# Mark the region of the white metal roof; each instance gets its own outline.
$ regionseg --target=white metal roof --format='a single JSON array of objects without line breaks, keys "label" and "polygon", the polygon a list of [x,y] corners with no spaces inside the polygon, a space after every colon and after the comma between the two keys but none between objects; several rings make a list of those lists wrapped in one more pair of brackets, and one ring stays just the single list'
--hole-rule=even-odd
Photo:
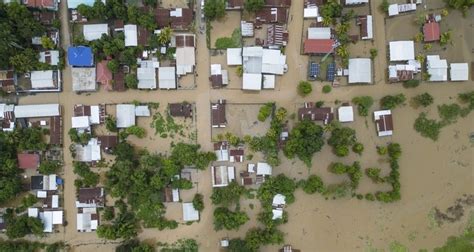
[{"label": "white metal roof", "polygon": [[227,51],[227,65],[231,66],[234,65],[242,65],[242,48],[228,48]]},{"label": "white metal roof", "polygon": [[368,0],[345,0],[346,5],[362,4],[367,3],[370,1]]},{"label": "white metal roof", "polygon": [[283,216],[283,209],[272,209],[272,220],[281,219]]},{"label": "white metal roof", "polygon": [[398,4],[390,4],[388,8],[388,12],[389,16],[394,16],[399,14]]},{"label": "white metal roof", "polygon": [[50,58],[50,62],[49,64],[54,66],[58,65],[59,61],[59,51],[57,50],[49,50],[51,51],[40,52],[40,56],[39,61],[43,63],[47,63],[46,60],[46,54],[48,53]]},{"label": "white metal roof", "polygon": [[97,138],[91,138],[88,143],[88,144],[84,146],[79,144],[75,145],[76,155],[76,160],[83,162],[87,162],[98,161],[102,158],[101,157],[100,145]]},{"label": "white metal roof", "polygon": [[372,72],[371,59],[367,58],[356,58],[354,59],[349,59],[349,67],[348,65],[349,75],[348,82],[351,83],[372,83]]},{"label": "white metal roof", "polygon": [[227,149],[223,149],[221,150],[215,150],[215,153],[217,157],[217,160],[215,161],[229,161],[229,151]]},{"label": "white metal roof", "polygon": [[275,74],[282,75],[284,72],[286,64],[286,56],[282,54],[280,50],[267,49],[263,49],[262,60],[262,72],[265,73]]},{"label": "white metal roof", "polygon": [[330,39],[331,37],[331,29],[328,27],[309,27],[308,30],[308,39]]},{"label": "white metal roof", "polygon": [[180,47],[176,49],[176,68],[179,70],[177,71],[179,75],[184,75],[188,73],[192,73],[195,65],[195,48],[193,47]]},{"label": "white metal roof", "polygon": [[286,204],[286,197],[284,195],[280,194],[277,194],[273,197],[272,204],[274,206],[282,205]]},{"label": "white metal roof", "polygon": [[430,77],[429,81],[447,81],[448,77],[448,75],[447,71],[448,67],[446,59],[440,59],[440,55],[428,55],[427,58],[427,72],[429,73]]},{"label": "white metal roof", "polygon": [[17,118],[24,118],[45,117],[60,116],[60,105],[58,104],[38,104],[36,105],[18,105],[14,107],[14,111],[16,119]]},{"label": "white metal roof", "polygon": [[141,89],[156,89],[156,72],[155,68],[150,68],[138,67],[137,70],[138,88]]},{"label": "white metal roof", "polygon": [[117,127],[120,128],[126,128],[135,125],[135,105],[131,104],[119,104],[117,105],[116,106],[116,111]]},{"label": "white metal roof", "polygon": [[1,104],[0,105],[0,119],[3,119],[4,117],[4,113],[6,112],[10,112],[14,111],[14,107],[16,106],[12,105],[8,105],[3,103]]},{"label": "white metal roof", "polygon": [[133,24],[126,24],[128,25],[124,25],[125,44],[125,46],[138,46],[138,40],[137,25]]},{"label": "white metal roof", "polygon": [[32,217],[37,218],[39,214],[39,212],[38,208],[28,208],[28,217]]},{"label": "white metal roof", "polygon": [[52,195],[52,203],[51,208],[58,208],[59,206],[59,195]]},{"label": "white metal roof", "polygon": [[143,105],[139,106],[136,106],[135,109],[135,115],[138,116],[143,117],[147,117],[151,115],[149,108],[147,105]]},{"label": "white metal roof", "polygon": [[316,6],[310,6],[312,7],[304,8],[304,18],[314,18],[318,17],[319,13],[318,11],[318,7]]},{"label": "white metal roof", "polygon": [[198,221],[199,219],[199,212],[194,208],[193,203],[184,203],[182,204],[183,214],[183,221],[187,222],[188,221]]},{"label": "white metal roof", "polygon": [[46,212],[41,212],[39,213],[39,217],[43,223],[44,229],[43,231],[47,233],[51,233],[53,230],[53,212],[51,211],[44,211]]},{"label": "white metal roof", "polygon": [[243,37],[253,37],[254,35],[254,24],[251,22],[241,21],[241,33]]},{"label": "white metal roof", "polygon": [[55,174],[45,175],[44,178],[47,183],[44,182],[44,186],[47,186],[46,190],[57,190],[57,183],[56,178],[57,180],[57,175]]},{"label": "white metal roof", "polygon": [[263,89],[274,89],[275,87],[275,82],[276,76],[274,75],[268,74],[264,74],[263,77]]},{"label": "white metal roof", "polygon": [[89,117],[91,125],[92,124],[100,124],[100,109],[98,105],[92,105],[94,106],[90,106],[91,112],[91,116]]},{"label": "white metal roof", "polygon": [[72,79],[73,91],[75,92],[79,92],[96,91],[97,87],[96,78],[96,69],[92,67],[93,68],[86,68],[73,67],[71,70]]},{"label": "white metal roof", "polygon": [[47,192],[45,191],[37,191],[37,198],[46,198],[47,196]]},{"label": "white metal roof", "polygon": [[415,55],[414,42],[412,41],[392,41],[389,43],[390,51],[390,61],[400,61],[411,60],[415,59]]},{"label": "white metal roof", "polygon": [[227,166],[212,166],[211,169],[212,183],[213,187],[223,187],[228,185],[230,181],[229,180],[229,170]]},{"label": "white metal roof", "polygon": [[262,75],[260,74],[244,73],[243,76],[243,87],[241,87],[245,90],[261,90],[262,86]]},{"label": "white metal roof", "polygon": [[179,194],[179,189],[172,189],[172,201],[175,202],[179,202],[180,199]]},{"label": "white metal roof", "polygon": [[51,88],[55,87],[54,83],[54,79],[53,77],[54,71],[52,70],[49,70],[45,71],[32,71],[30,74],[31,85],[33,89]]},{"label": "white metal roof", "polygon": [[53,217],[52,224],[55,225],[62,225],[63,223],[63,211],[52,211],[53,215]]},{"label": "white metal roof", "polygon": [[262,162],[258,162],[257,165],[257,170],[256,174],[259,175],[271,175],[272,173],[272,167],[267,163]]},{"label": "white metal roof", "polygon": [[351,106],[342,106],[338,108],[338,117],[340,122],[350,122],[354,121],[353,107]]},{"label": "white metal roof", "polygon": [[468,68],[468,63],[451,63],[450,66],[450,77],[451,81],[466,81],[470,78],[468,78],[469,72]]},{"label": "white metal roof", "polygon": [[228,85],[229,81],[228,74],[228,70],[223,69],[222,72],[222,84],[224,85]]},{"label": "white metal roof", "polygon": [[158,70],[158,77],[159,79],[158,84],[160,89],[176,89],[176,72],[175,67],[160,67]]},{"label": "white metal roof", "polygon": [[222,69],[220,64],[211,64],[211,75],[221,75],[222,73]]},{"label": "white metal roof", "polygon": [[78,117],[73,117],[71,118],[72,124],[72,128],[80,129],[84,129],[89,127],[90,125],[90,121],[88,116],[80,116]]},{"label": "white metal roof", "polygon": [[243,47],[243,49],[242,56],[247,57],[262,57],[263,55],[263,47],[259,46],[253,46],[251,47]]},{"label": "white metal roof", "polygon": [[90,41],[99,39],[103,36],[101,35],[104,34],[108,35],[109,33],[108,24],[104,23],[102,24],[87,24],[83,25],[83,34],[86,41]]}]

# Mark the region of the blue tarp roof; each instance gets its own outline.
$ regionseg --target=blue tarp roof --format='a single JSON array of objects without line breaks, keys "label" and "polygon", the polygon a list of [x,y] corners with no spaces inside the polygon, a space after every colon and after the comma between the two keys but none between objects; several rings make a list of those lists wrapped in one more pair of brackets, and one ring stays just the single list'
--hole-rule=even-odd
[{"label": "blue tarp roof", "polygon": [[84,67],[92,67],[93,65],[93,55],[91,47],[79,46],[77,47],[69,47],[68,50],[68,61],[69,65],[73,66]]},{"label": "blue tarp roof", "polygon": [[[78,5],[83,4],[87,5],[88,6],[93,6],[95,0],[68,0],[68,8],[71,9],[76,9]],[[104,0],[103,2],[105,2]]]}]

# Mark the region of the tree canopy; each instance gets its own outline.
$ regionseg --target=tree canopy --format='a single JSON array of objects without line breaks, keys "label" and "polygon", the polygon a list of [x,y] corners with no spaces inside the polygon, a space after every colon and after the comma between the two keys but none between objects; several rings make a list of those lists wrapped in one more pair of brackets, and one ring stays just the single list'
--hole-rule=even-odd
[{"label": "tree canopy", "polygon": [[205,17],[209,20],[213,20],[221,18],[226,14],[225,10],[226,2],[225,0],[209,0],[205,1],[204,9],[204,13]]},{"label": "tree canopy", "polygon": [[308,120],[303,120],[305,121],[298,122],[295,126],[291,131],[290,136],[284,148],[284,154],[289,158],[293,158],[296,156],[301,160],[309,167],[311,167],[312,159],[314,153],[319,152],[324,144],[323,135],[323,128],[319,126]]},{"label": "tree canopy", "polygon": [[219,207],[214,210],[214,229],[216,230],[220,230],[224,229],[229,230],[238,230],[239,227],[247,222],[249,219],[248,215],[244,212],[238,210],[234,212],[225,207]]}]

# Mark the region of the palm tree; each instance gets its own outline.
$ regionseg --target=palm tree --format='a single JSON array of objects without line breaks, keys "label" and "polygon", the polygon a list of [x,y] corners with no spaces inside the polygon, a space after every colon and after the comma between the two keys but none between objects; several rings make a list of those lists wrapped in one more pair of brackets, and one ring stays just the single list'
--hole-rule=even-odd
[{"label": "palm tree", "polygon": [[171,39],[172,31],[173,30],[169,27],[164,27],[166,28],[161,29],[161,31],[158,37],[158,41],[161,45],[165,45],[169,43]]}]

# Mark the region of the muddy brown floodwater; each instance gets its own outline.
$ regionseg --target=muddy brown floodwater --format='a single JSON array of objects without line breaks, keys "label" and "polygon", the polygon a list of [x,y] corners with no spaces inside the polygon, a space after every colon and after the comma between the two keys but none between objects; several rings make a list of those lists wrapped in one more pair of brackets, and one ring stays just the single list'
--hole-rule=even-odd
[{"label": "muddy brown floodwater", "polygon": [[[393,111],[395,132],[392,138],[377,138],[371,117],[363,118],[356,115],[355,122],[347,125],[357,130],[357,137],[365,146],[365,154],[359,157],[352,155],[345,159],[335,157],[328,146],[314,156],[312,168],[308,169],[299,161],[287,160],[282,156],[282,165],[274,169],[274,174],[283,173],[298,179],[317,173],[327,183],[341,182],[342,178],[327,172],[327,166],[334,161],[351,162],[358,159],[364,168],[376,166],[388,173],[388,165],[379,159],[375,151],[375,146],[394,141],[401,144],[403,152],[400,162],[401,200],[390,205],[351,198],[333,200],[326,200],[319,195],[307,195],[300,191],[296,192],[296,202],[287,207],[290,222],[279,227],[286,234],[285,242],[303,251],[362,251],[372,248],[387,249],[390,242],[397,241],[414,250],[424,248],[431,249],[442,244],[448,236],[461,234],[473,205],[463,205],[465,214],[454,222],[447,222],[439,227],[433,225],[429,214],[434,209],[448,209],[459,198],[474,191],[473,170],[474,148],[468,137],[474,130],[474,113],[443,129],[437,143],[422,137],[413,130],[413,121],[422,110],[406,105]],[[330,94],[321,94],[322,83],[314,83],[315,91],[303,99],[296,94],[296,85],[298,81],[306,78],[308,57],[300,55],[300,44],[302,33],[302,1],[293,1],[288,26],[290,33],[289,43],[285,51],[290,71],[277,79],[276,90],[249,93],[236,89],[211,90],[208,79],[210,62],[204,34],[197,33],[197,88],[190,90],[164,91],[128,91],[124,93],[113,93],[102,90],[88,95],[77,95],[72,92],[70,69],[63,71],[64,88],[61,94],[42,94],[20,98],[20,104],[59,102],[63,108],[64,124],[65,178],[64,203],[68,225],[57,233],[44,237],[42,241],[50,242],[62,240],[71,245],[75,251],[113,251],[117,243],[98,239],[95,233],[76,233],[74,175],[72,171],[72,162],[68,148],[70,141],[66,134],[71,125],[70,119],[74,104],[120,103],[135,100],[146,102],[158,102],[163,105],[172,102],[186,101],[195,103],[197,117],[195,125],[198,132],[197,140],[204,150],[211,150],[210,101],[225,99],[233,103],[261,103],[272,101],[291,110],[305,101],[323,100],[328,104],[334,104],[334,100],[349,101],[357,95],[371,95],[376,101],[375,110],[380,98],[386,95],[403,92],[408,98],[427,91],[434,96],[436,104],[453,103],[458,93],[474,90],[474,82],[432,84],[424,83],[415,89],[404,89],[399,85],[385,85],[386,59],[386,31],[384,17],[378,10],[379,1],[371,1],[375,36],[374,47],[378,48],[378,56],[374,61],[375,85],[334,88]],[[214,231],[212,223],[212,208],[209,198],[211,191],[210,170],[198,172],[196,187],[191,191],[205,194],[205,206],[199,223],[181,225],[175,230],[144,229],[137,238],[151,242],[172,242],[180,238],[192,238],[198,241],[201,251],[218,251],[218,241],[223,237],[243,237],[248,229],[258,225],[256,216],[260,204],[255,200],[244,200],[242,206],[251,216],[251,220],[237,231]],[[465,37],[457,35],[453,40],[456,46],[449,47],[458,62],[472,62],[473,20],[461,18],[459,13],[451,12],[454,21],[458,20],[465,31]],[[69,45],[69,29],[67,25],[66,1],[61,1],[62,36],[64,49]],[[360,194],[386,188],[376,187],[365,177],[361,181]],[[160,144],[154,143],[160,138],[150,136],[135,143],[164,150]],[[436,116],[436,106],[424,110],[431,116]],[[261,251],[276,251],[277,246],[267,246]],[[414,15],[398,17],[398,19],[412,19]],[[469,15],[473,18],[474,12],[471,8]],[[179,212],[180,207],[169,206]],[[250,204],[256,207],[251,211]],[[254,160],[261,157],[256,154]]]}]

